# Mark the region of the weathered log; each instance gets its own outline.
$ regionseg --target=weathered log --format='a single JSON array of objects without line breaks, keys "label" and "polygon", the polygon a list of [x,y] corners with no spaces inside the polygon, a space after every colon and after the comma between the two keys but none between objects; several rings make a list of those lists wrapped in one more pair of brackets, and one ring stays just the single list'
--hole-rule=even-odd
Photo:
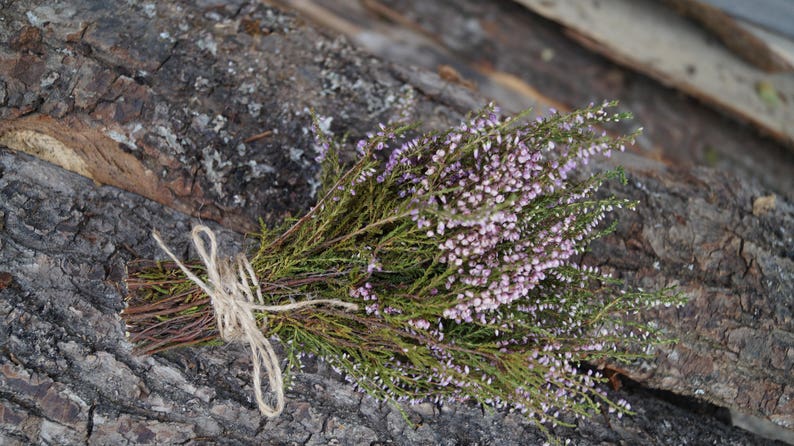
[{"label": "weathered log", "polygon": [[260,216],[271,222],[283,217],[283,212],[307,207],[313,200],[313,179],[300,173],[315,168],[309,134],[309,108],[334,118],[334,128],[364,132],[372,121],[385,119],[401,82],[386,74],[380,63],[306,29],[308,35],[296,34],[301,21],[236,1],[223,6],[128,6],[96,1],[76,6],[67,3],[17,4],[7,7],[2,49],[0,135],[3,144],[39,156],[97,181],[130,190],[185,212],[216,220],[239,230],[251,230]]},{"label": "weathered log", "polygon": [[[769,139],[759,137],[752,127],[740,125],[728,116],[717,113],[680,92],[671,90],[643,75],[616,64],[584,48],[569,37],[570,31],[531,12],[515,2],[464,0],[453,2],[428,2],[420,0],[278,0],[278,3],[294,7],[307,17],[346,35],[360,47],[399,66],[419,66],[433,72],[442,64],[451,64],[467,79],[475,83],[482,94],[497,101],[506,110],[517,112],[529,107],[544,109],[552,107],[562,110],[579,107],[604,98],[619,99],[623,108],[637,116],[634,125],[643,127],[644,131],[634,150],[645,156],[679,166],[705,165],[737,173],[740,177],[756,178],[766,189],[794,200],[794,153]],[[447,82],[426,93],[430,95],[449,89]]]},{"label": "weathered log", "polygon": [[[221,6],[85,2],[81,5],[20,1],[0,10],[0,143],[15,150],[0,152],[0,315],[0,438],[5,443],[169,443],[186,442],[320,444],[336,439],[343,444],[416,444],[533,443],[542,437],[516,414],[482,414],[476,406],[420,407],[409,412],[413,428],[393,409],[361,397],[320,364],[299,375],[283,418],[263,420],[251,400],[249,360],[242,347],[232,346],[181,350],[146,358],[132,356],[117,314],[123,306],[121,284],[126,260],[159,256],[148,232],[156,226],[184,257],[191,219],[151,200],[240,231],[252,228],[260,215],[270,222],[310,206],[315,172],[306,108],[334,118],[333,127],[361,134],[389,116],[406,81],[424,93],[414,113],[428,127],[444,126],[481,101],[424,73],[386,65],[308,27],[300,19],[255,3],[234,2]],[[661,352],[649,375],[638,367],[625,372],[677,393],[700,395],[714,402],[790,424],[792,348],[791,293],[791,242],[782,228],[791,227],[792,208],[784,199],[764,215],[752,215],[752,202],[762,191],[750,184],[712,171],[671,173],[658,164],[627,157],[633,182],[614,191],[641,199],[640,213],[623,217],[619,233],[593,248],[593,262],[606,264],[633,283],[657,286],[677,281],[694,299],[684,310],[660,312],[657,317],[683,340],[675,350]],[[658,435],[690,442],[712,439],[719,444],[757,444],[759,440],[708,418],[692,423],[685,412],[638,391],[621,393],[641,412],[638,417],[608,422],[597,418],[558,433],[587,445],[610,442],[646,443]],[[744,348],[768,335],[785,354]],[[27,152],[77,172],[91,181],[20,153]]]},{"label": "weathered log", "polygon": [[748,27],[748,23],[731,16],[725,11],[704,1],[665,0],[666,4],[682,15],[696,21],[709,31],[718,37],[727,48],[747,62],[768,72],[791,71],[793,67],[790,60],[794,55],[789,53],[779,53],[775,47],[768,41],[763,38],[768,34],[757,33],[754,28]]}]

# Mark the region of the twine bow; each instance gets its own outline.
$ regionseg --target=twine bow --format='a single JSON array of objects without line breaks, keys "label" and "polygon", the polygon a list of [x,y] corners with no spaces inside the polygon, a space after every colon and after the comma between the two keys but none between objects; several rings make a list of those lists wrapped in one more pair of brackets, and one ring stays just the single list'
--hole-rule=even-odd
[{"label": "twine bow", "polygon": [[[279,359],[270,343],[259,327],[253,312],[258,311],[266,313],[284,312],[314,305],[329,305],[343,308],[352,312],[359,308],[356,304],[333,299],[317,299],[279,305],[265,305],[258,280],[251,264],[245,255],[240,253],[233,258],[218,259],[216,236],[208,226],[198,225],[192,229],[192,239],[198,254],[206,266],[208,281],[207,284],[189,270],[170,250],[161,239],[157,231],[153,231],[153,236],[162,250],[176,263],[186,276],[204,291],[210,298],[216,317],[218,329],[222,339],[228,342],[236,341],[248,343],[252,352],[254,368],[253,385],[257,403],[262,414],[268,417],[276,417],[283,411],[285,404],[283,382]],[[261,384],[261,368],[263,364],[267,374],[271,390],[277,399],[274,407],[265,403]],[[209,240],[209,253],[202,235],[206,235]]]}]

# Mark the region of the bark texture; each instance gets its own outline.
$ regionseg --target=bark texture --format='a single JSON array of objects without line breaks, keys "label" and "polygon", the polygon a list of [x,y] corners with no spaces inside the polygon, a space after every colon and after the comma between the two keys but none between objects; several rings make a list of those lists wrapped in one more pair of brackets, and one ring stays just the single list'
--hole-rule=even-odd
[{"label": "bark texture", "polygon": [[[132,356],[118,313],[123,307],[124,264],[131,259],[160,257],[148,232],[158,227],[178,255],[189,257],[186,234],[197,218],[216,220],[228,248],[244,243],[238,233],[255,227],[259,216],[270,222],[303,211],[312,203],[317,168],[310,140],[308,108],[334,118],[331,128],[359,135],[389,118],[406,87],[421,92],[414,116],[429,128],[447,125],[483,102],[464,89],[422,71],[387,65],[311,28],[299,18],[255,2],[137,3],[94,1],[80,3],[23,1],[0,3],[0,144],[13,150],[0,149],[0,402],[0,444],[214,444],[534,444],[543,437],[516,414],[482,412],[477,406],[419,407],[410,410],[411,425],[394,409],[362,397],[318,363],[299,375],[282,418],[263,420],[252,401],[249,355],[239,346],[187,349],[149,357]],[[649,314],[682,340],[678,346],[660,352],[655,361],[630,367],[624,373],[646,384],[743,410],[794,429],[794,391],[790,378],[794,361],[793,282],[792,206],[783,199],[754,209],[753,202],[767,192],[728,174],[708,170],[674,171],[657,162],[627,156],[631,182],[612,191],[641,200],[638,214],[622,214],[618,233],[595,245],[585,261],[605,265],[635,284],[654,288],[676,282],[693,298],[684,309]],[[763,441],[704,415],[692,420],[692,413],[637,388],[619,392],[638,410],[638,416],[622,420],[598,418],[556,432],[581,444],[625,443],[632,444],[759,444]]]}]

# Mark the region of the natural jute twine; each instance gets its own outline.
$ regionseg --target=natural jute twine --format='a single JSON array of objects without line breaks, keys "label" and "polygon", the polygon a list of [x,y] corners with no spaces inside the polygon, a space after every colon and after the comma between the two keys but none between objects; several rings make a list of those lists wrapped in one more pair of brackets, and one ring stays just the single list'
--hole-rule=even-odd
[{"label": "natural jute twine", "polygon": [[[202,225],[196,225],[192,231],[192,239],[198,254],[206,266],[208,284],[203,281],[189,270],[170,250],[161,239],[157,231],[153,231],[153,236],[163,251],[175,262],[188,278],[201,288],[210,298],[216,317],[218,330],[222,339],[228,342],[238,341],[248,343],[252,351],[254,368],[253,383],[256,400],[261,413],[269,418],[277,416],[284,410],[285,402],[282,376],[279,359],[275,353],[271,344],[258,325],[253,312],[274,313],[294,310],[309,306],[322,304],[340,307],[349,311],[356,311],[359,307],[352,303],[331,299],[316,299],[279,305],[265,305],[258,280],[251,264],[245,255],[240,253],[233,258],[219,259],[217,253],[217,243],[215,235],[211,229]],[[269,381],[271,392],[275,393],[276,401],[275,407],[265,403],[261,383],[261,365],[264,365]],[[210,240],[208,254],[202,233]]]}]

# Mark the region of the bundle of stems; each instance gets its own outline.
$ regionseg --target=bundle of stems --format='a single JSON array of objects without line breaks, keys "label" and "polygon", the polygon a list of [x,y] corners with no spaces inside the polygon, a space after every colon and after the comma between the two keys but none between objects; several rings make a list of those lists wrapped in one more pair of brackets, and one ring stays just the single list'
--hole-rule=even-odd
[{"label": "bundle of stems", "polygon": [[[635,205],[627,200],[597,195],[598,187],[609,178],[622,178],[621,170],[573,176],[574,170],[596,155],[606,156],[632,142],[635,135],[611,137],[599,129],[630,116],[611,112],[614,103],[604,103],[566,114],[556,112],[529,122],[524,115],[505,119],[491,106],[450,130],[409,138],[413,126],[382,126],[355,146],[360,155],[353,166],[343,167],[338,158],[342,144],[314,125],[322,166],[320,199],[308,213],[275,229],[262,228],[257,249],[250,258],[268,305],[311,299],[334,299],[358,304],[358,312],[328,307],[306,307],[295,311],[256,315],[263,333],[281,340],[288,370],[300,369],[305,354],[323,359],[360,390],[380,400],[407,403],[475,401],[489,406],[519,410],[540,426],[561,422],[561,412],[584,418],[598,409],[628,413],[626,401],[611,401],[598,384],[605,379],[582,364],[632,360],[651,352],[654,345],[666,341],[656,329],[638,322],[631,316],[654,305],[680,303],[680,296],[668,288],[651,292],[630,289],[596,268],[578,265],[578,259],[592,240],[612,230],[599,224],[611,210]],[[122,315],[140,352],[153,353],[171,348],[218,342],[216,323],[208,297],[171,262],[147,262],[130,269],[128,307]],[[204,273],[202,264],[188,265],[199,277]]]}]

